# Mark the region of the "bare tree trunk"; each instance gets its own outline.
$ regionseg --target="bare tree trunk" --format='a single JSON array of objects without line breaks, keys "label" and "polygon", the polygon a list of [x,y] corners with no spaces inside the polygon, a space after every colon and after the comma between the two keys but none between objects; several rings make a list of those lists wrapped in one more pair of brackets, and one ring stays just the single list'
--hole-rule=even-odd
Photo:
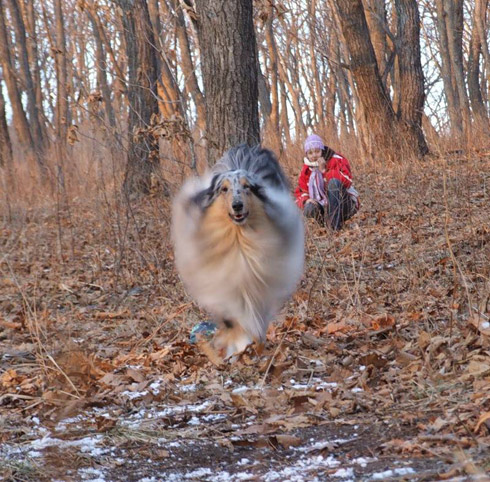
[{"label": "bare tree trunk", "polygon": [[469,133],[471,126],[471,120],[468,97],[466,91],[463,67],[463,47],[462,43],[463,31],[463,0],[445,0],[444,7],[445,19],[447,27],[449,49],[451,60],[451,70],[453,77],[453,84],[458,93],[463,122],[463,130],[468,141]]},{"label": "bare tree trunk", "polygon": [[273,28],[274,10],[272,3],[269,3],[267,10],[267,18],[265,24],[265,35],[270,61],[270,69],[269,73],[270,77],[271,108],[271,114],[269,120],[270,127],[274,131],[279,132],[279,101],[278,78],[278,58],[277,47],[275,41]]},{"label": "bare tree trunk", "polygon": [[400,41],[398,47],[398,61],[400,76],[400,110],[397,114],[405,130],[405,139],[409,144],[418,146],[416,151],[420,155],[425,155],[428,151],[422,128],[422,120],[424,100],[425,99],[424,82],[420,53],[420,22],[417,4],[415,0],[395,0],[398,21],[397,30]]},{"label": "bare tree trunk", "polygon": [[453,77],[452,70],[452,64],[449,45],[450,41],[448,37],[447,24],[445,18],[447,14],[444,7],[444,0],[436,0],[437,14],[437,23],[438,27],[440,48],[442,77],[444,85],[444,93],[446,97],[451,125],[457,136],[460,137],[463,133],[463,119],[461,113],[460,102],[458,92],[452,82]]},{"label": "bare tree trunk", "polygon": [[59,161],[63,162],[66,156],[67,138],[67,127],[71,122],[68,105],[67,72],[67,65],[66,44],[64,19],[61,0],[54,0],[56,35],[56,51],[55,55],[56,73],[57,98],[56,111],[56,129],[58,137],[57,145],[59,145]]},{"label": "bare tree trunk", "polygon": [[101,91],[103,101],[105,110],[106,120],[111,128],[115,129],[116,125],[115,116],[111,100],[111,92],[107,80],[107,63],[106,54],[103,42],[97,26],[97,23],[92,9],[86,9],[87,15],[91,23],[96,46],[97,83]]},{"label": "bare tree trunk", "polygon": [[177,0],[171,0],[176,21],[176,32],[179,44],[181,56],[181,67],[184,74],[186,90],[191,95],[196,107],[197,119],[196,123],[201,133],[204,133],[206,128],[206,113],[204,96],[199,86],[191,53],[190,43],[188,33],[185,22],[185,17],[182,8]]},{"label": "bare tree trunk", "polygon": [[279,74],[281,82],[286,86],[290,96],[293,108],[295,123],[296,137],[299,138],[304,137],[304,133],[306,132],[306,128],[303,121],[302,114],[302,110],[300,101],[299,90],[299,86],[295,86],[291,81],[288,76],[287,70],[284,64],[285,63],[280,54],[279,56]]},{"label": "bare tree trunk", "polygon": [[317,28],[316,23],[316,0],[311,0],[310,4],[311,32],[310,31],[309,46],[310,58],[314,88],[312,91],[314,94],[314,100],[313,104],[314,108],[314,114],[319,124],[323,126],[325,123],[325,114],[324,103],[322,97],[322,89],[318,70],[317,59],[318,54],[316,50],[316,32]]},{"label": "bare tree trunk", "polygon": [[185,108],[184,104],[184,100],[168,61],[165,47],[162,43],[161,33],[162,29],[157,0],[148,0],[148,10],[153,31],[153,38],[155,42],[151,47],[156,50],[157,78],[158,80],[157,87],[160,112],[167,118],[177,115],[183,118],[185,117],[184,112]]},{"label": "bare tree trunk", "polygon": [[488,129],[488,122],[489,120],[483,99],[480,84],[480,59],[482,51],[482,43],[479,32],[477,16],[479,12],[475,6],[472,30],[471,34],[470,47],[468,62],[468,86],[469,96],[474,117],[479,126]]},{"label": "bare tree trunk", "polygon": [[27,156],[36,160],[43,174],[46,170],[43,158],[35,146],[27,117],[22,105],[21,97],[21,93],[18,88],[10,51],[3,5],[3,0],[0,0],[0,60],[2,65],[3,75],[8,91],[10,104],[13,114],[13,122],[19,141]]},{"label": "bare tree trunk", "polygon": [[157,91],[157,64],[154,37],[146,0],[117,0],[123,12],[123,22],[127,53],[128,69],[128,88],[129,110],[128,131],[129,143],[127,164],[123,189],[127,195],[147,194],[150,192],[152,175],[157,169],[159,165],[159,149],[158,140],[148,132],[152,116],[158,114]]},{"label": "bare tree trunk", "polygon": [[482,53],[486,63],[487,69],[490,69],[490,58],[488,42],[487,38],[488,36],[488,28],[487,24],[488,8],[489,0],[475,0],[475,13],[474,17],[482,45]]},{"label": "bare tree trunk", "polygon": [[[325,125],[327,129],[329,142],[333,141],[337,142],[339,135],[336,118],[335,110],[337,90],[337,85],[335,75],[331,69],[328,79],[328,89],[327,99],[325,103],[325,117],[326,121]],[[341,124],[341,132],[346,128],[345,123],[345,117],[343,122]],[[345,114],[345,112],[342,112],[343,109],[339,102],[339,109],[340,115]]]},{"label": "bare tree trunk", "polygon": [[43,97],[41,85],[41,78],[39,57],[38,48],[38,41],[36,29],[36,18],[34,10],[34,0],[26,0],[26,29],[28,36],[27,43],[28,55],[32,73],[32,77],[34,85],[36,104],[39,108],[40,120],[42,132],[42,137],[45,143],[49,142],[48,135],[46,131],[46,126],[42,118],[44,114],[42,109],[43,101]]},{"label": "bare tree trunk", "polygon": [[369,33],[361,0],[338,0],[337,2],[342,30],[350,56],[350,66],[357,88],[357,93],[365,114],[370,134],[369,145],[369,153],[371,157],[380,156],[393,157],[400,147],[396,125],[395,115],[391,104],[382,84],[373,47],[369,39]]},{"label": "bare tree trunk", "polygon": [[397,0],[397,11],[399,20],[400,42],[405,45],[400,49],[399,58],[403,99],[403,112],[399,121],[394,114],[393,107],[381,81],[374,50],[370,41],[367,24],[361,0],[338,0],[339,14],[343,33],[350,55],[350,68],[357,87],[357,95],[362,106],[362,113],[366,120],[366,126],[369,130],[370,138],[368,143],[370,156],[374,158],[380,155],[394,159],[399,159],[401,154],[420,157],[426,154],[427,150],[421,127],[422,108],[424,99],[423,88],[423,78],[420,61],[418,14],[414,0]]},{"label": "bare tree trunk", "polygon": [[196,0],[197,23],[201,54],[201,59],[206,105],[208,162],[214,163],[228,148],[243,142],[253,145],[260,142],[260,134],[258,104],[257,59],[252,0],[238,0],[234,2],[224,2],[220,0]]},{"label": "bare tree trunk", "polygon": [[[365,0],[366,8],[366,18],[368,25],[371,40],[375,53],[379,70],[383,79],[387,66],[387,54],[388,50],[386,37],[387,37],[386,29],[387,29],[386,9],[385,0]],[[383,82],[385,89],[387,84]]]},{"label": "bare tree trunk", "polygon": [[270,92],[264,75],[261,70],[259,62],[257,65],[258,79],[258,86],[259,104],[263,119],[265,125],[271,114],[272,110],[272,105],[270,97]]},{"label": "bare tree trunk", "polygon": [[0,90],[0,167],[6,167],[8,172],[11,168],[13,159],[12,150],[12,146],[10,136],[8,131],[8,127],[6,119],[5,101],[1,88]]},{"label": "bare tree trunk", "polygon": [[31,72],[28,54],[25,27],[21,12],[17,0],[9,0],[10,10],[15,32],[17,49],[19,54],[19,64],[23,79],[25,83],[27,102],[27,109],[29,116],[29,120],[32,136],[36,150],[37,150],[41,156],[44,149],[45,140],[43,138],[43,133],[41,125],[39,110],[42,107],[37,105],[34,84]]},{"label": "bare tree trunk", "polygon": [[287,98],[287,92],[284,83],[280,82],[281,106],[280,111],[281,127],[287,144],[289,145],[291,142],[290,129],[289,118],[287,108],[288,99]]}]

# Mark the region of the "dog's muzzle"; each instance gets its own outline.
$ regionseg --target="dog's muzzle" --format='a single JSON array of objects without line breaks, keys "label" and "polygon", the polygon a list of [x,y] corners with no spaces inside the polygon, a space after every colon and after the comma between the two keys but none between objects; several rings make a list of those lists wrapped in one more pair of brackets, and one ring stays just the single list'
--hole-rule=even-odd
[{"label": "dog's muzzle", "polygon": [[228,214],[230,217],[235,224],[243,224],[247,218],[249,213],[247,212],[243,212],[244,205],[241,201],[237,201],[232,203],[232,206],[233,212]]}]

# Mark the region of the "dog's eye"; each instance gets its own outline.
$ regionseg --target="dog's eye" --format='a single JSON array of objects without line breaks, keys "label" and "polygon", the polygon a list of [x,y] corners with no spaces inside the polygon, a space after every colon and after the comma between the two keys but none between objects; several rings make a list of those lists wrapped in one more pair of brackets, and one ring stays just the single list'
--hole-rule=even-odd
[{"label": "dog's eye", "polygon": [[228,192],[228,187],[224,186],[225,187],[222,187],[221,191],[225,193]]}]

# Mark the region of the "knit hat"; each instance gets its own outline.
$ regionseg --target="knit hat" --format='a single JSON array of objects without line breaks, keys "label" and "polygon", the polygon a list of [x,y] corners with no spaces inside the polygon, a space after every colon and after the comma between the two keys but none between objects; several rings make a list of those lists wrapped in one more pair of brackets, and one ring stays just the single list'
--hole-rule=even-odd
[{"label": "knit hat", "polygon": [[305,153],[312,149],[322,149],[325,147],[323,142],[321,138],[317,135],[316,134],[312,134],[307,137],[305,141],[304,148]]}]

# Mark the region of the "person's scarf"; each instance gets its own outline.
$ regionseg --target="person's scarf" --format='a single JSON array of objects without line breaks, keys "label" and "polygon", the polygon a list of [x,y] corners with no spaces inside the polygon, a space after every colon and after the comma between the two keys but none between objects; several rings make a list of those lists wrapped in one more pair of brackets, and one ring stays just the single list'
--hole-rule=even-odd
[{"label": "person's scarf", "polygon": [[327,198],[325,190],[325,185],[323,176],[319,169],[313,169],[310,176],[308,184],[308,188],[309,194],[310,199],[314,200],[318,202],[324,207],[327,203]]}]

